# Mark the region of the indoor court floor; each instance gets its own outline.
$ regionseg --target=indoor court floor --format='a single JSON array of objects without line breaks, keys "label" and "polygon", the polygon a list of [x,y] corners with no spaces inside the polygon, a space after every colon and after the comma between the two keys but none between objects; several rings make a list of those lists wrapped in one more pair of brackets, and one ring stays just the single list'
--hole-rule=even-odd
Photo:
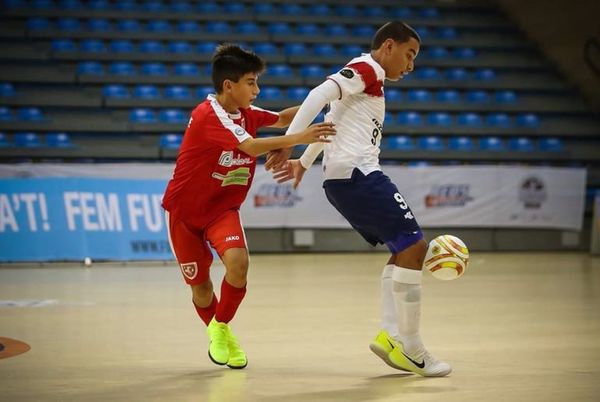
[{"label": "indoor court floor", "polygon": [[[7,265],[0,267],[0,337],[16,339],[32,346],[28,352],[0,360],[0,401],[174,401],[179,402],[410,401],[462,402],[469,401],[600,401],[600,258],[583,253],[474,253],[465,275],[456,281],[442,282],[426,274],[423,291],[422,337],[432,353],[452,364],[455,371],[448,378],[423,378],[393,370],[372,354],[367,346],[379,329],[379,277],[388,255],[384,253],[357,254],[299,254],[253,255],[247,296],[231,326],[248,354],[249,364],[245,370],[233,370],[214,365],[207,357],[207,340],[204,328],[191,304],[191,295],[174,263],[94,264],[88,269],[79,264]],[[222,265],[215,265],[212,270],[218,284],[223,273]]]}]

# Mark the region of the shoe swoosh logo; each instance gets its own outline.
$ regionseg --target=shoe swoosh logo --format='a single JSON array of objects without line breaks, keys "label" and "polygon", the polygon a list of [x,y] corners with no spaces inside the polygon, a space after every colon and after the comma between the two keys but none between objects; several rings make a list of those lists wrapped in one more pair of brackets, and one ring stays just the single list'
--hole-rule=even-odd
[{"label": "shoe swoosh logo", "polygon": [[395,345],[389,340],[387,340],[387,341],[392,349],[396,348],[395,347]]},{"label": "shoe swoosh logo", "polygon": [[423,369],[425,365],[424,359],[421,363],[419,363],[412,359],[404,353],[402,353],[407,359],[418,367],[418,368]]}]

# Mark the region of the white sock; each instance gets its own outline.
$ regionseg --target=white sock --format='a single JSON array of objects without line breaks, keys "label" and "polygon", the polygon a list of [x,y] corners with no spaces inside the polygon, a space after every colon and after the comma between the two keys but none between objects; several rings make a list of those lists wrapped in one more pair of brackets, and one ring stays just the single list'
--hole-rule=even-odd
[{"label": "white sock", "polygon": [[393,296],[396,308],[397,315],[398,335],[399,339],[403,344],[405,350],[409,355],[424,348],[419,334],[421,310],[421,293],[422,271],[410,269],[394,266],[392,277],[393,281]]},{"label": "white sock", "polygon": [[392,276],[395,265],[389,264],[384,267],[381,277],[381,328],[386,331],[393,338],[397,338],[399,334],[398,329],[396,309],[393,293],[393,281]]}]

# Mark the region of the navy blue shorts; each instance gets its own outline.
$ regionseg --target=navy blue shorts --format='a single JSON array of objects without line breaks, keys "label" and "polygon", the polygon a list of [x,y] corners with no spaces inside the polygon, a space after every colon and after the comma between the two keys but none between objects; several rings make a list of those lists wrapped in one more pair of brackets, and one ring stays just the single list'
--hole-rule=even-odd
[{"label": "navy blue shorts", "polygon": [[373,245],[380,244],[386,244],[390,251],[395,254],[404,250],[422,239],[423,235],[417,222],[406,202],[390,179],[382,171],[375,171],[365,176],[359,169],[355,168],[350,179],[333,179],[324,181],[323,186],[326,195],[331,204],[339,211],[359,234],[368,242]]}]

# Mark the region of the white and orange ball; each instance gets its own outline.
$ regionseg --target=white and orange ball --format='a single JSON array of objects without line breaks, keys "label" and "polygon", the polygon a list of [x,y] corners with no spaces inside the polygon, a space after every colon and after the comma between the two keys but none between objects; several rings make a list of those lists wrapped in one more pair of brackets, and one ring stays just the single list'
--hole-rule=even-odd
[{"label": "white and orange ball", "polygon": [[451,280],[456,279],[464,273],[468,264],[469,256],[469,251],[464,242],[456,236],[450,235],[441,235],[430,241],[424,262],[423,267],[428,270],[435,278],[443,280]]}]

